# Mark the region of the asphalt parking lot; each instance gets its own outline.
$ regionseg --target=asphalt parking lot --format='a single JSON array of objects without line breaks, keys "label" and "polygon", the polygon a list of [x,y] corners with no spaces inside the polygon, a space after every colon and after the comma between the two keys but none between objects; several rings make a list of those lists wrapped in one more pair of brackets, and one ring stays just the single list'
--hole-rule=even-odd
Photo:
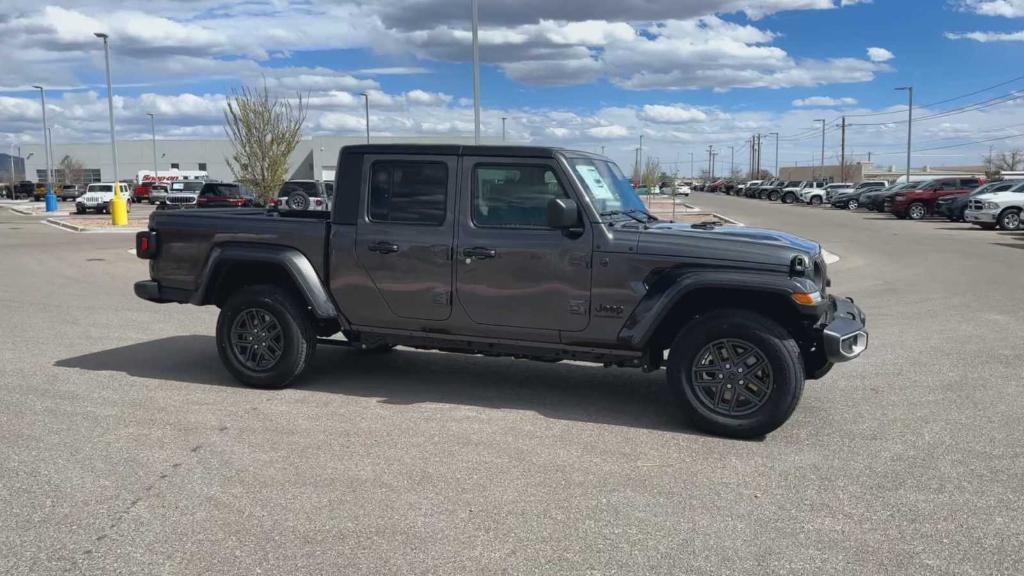
[{"label": "asphalt parking lot", "polygon": [[991,232],[943,221],[905,222],[880,214],[807,207],[696,193],[691,202],[749,224],[778,228],[818,240],[841,260],[830,267],[834,293],[853,296],[867,313],[872,344],[860,361],[837,367],[825,380],[810,383],[790,423],[763,440],[745,442],[704,436],[685,427],[666,406],[660,387],[663,375],[585,365],[557,365],[401,350],[379,357],[321,347],[310,371],[296,388],[271,392],[238,387],[220,365],[213,342],[216,309],[150,304],[133,297],[132,282],[148,277],[146,264],[130,254],[130,235],[68,233],[0,208],[0,346],[4,351],[0,372],[0,573],[412,574],[555,573],[756,574],[1015,574],[1024,563],[1024,366],[1020,327],[1024,324],[1024,233]]}]

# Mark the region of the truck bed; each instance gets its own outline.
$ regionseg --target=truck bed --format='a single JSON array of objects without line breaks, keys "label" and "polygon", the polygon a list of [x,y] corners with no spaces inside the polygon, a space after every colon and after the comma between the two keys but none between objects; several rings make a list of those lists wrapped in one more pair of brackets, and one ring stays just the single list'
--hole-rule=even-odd
[{"label": "truck bed", "polygon": [[207,259],[215,247],[238,242],[248,245],[261,244],[294,248],[307,257],[321,279],[326,277],[326,245],[330,230],[330,212],[280,212],[261,209],[227,209],[156,210],[149,218],[149,230],[158,232],[161,253],[167,257],[150,260],[151,276],[159,279],[165,287],[192,291],[196,290]]}]

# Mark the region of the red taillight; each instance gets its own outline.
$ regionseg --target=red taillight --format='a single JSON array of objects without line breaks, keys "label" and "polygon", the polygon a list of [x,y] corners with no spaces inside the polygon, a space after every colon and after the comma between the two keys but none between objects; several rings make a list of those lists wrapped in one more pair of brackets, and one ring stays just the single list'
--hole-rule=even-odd
[{"label": "red taillight", "polygon": [[143,259],[151,259],[155,256],[157,247],[156,232],[150,231],[141,231],[136,234],[136,257]]}]

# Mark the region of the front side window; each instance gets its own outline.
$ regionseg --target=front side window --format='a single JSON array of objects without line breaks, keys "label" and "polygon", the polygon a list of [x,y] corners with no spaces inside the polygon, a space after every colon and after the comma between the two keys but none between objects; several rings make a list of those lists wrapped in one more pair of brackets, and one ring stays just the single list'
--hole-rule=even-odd
[{"label": "front side window", "polygon": [[374,163],[371,171],[369,197],[369,217],[373,222],[427,225],[439,226],[444,223],[447,211],[448,165],[438,162],[394,161],[379,161]]},{"label": "front side window", "polygon": [[547,203],[553,198],[567,198],[568,196],[556,177],[552,168],[547,166],[477,165],[474,169],[475,180],[472,195],[472,220],[477,226],[498,227],[547,227]]}]

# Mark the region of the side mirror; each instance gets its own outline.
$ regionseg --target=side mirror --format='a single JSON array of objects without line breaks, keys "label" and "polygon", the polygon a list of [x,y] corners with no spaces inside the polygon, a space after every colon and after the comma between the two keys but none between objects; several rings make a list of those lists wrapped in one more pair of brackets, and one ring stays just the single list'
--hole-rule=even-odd
[{"label": "side mirror", "polygon": [[578,227],[582,224],[577,203],[574,200],[565,198],[553,198],[548,201],[547,208],[547,223],[549,227],[559,229],[568,229]]}]

